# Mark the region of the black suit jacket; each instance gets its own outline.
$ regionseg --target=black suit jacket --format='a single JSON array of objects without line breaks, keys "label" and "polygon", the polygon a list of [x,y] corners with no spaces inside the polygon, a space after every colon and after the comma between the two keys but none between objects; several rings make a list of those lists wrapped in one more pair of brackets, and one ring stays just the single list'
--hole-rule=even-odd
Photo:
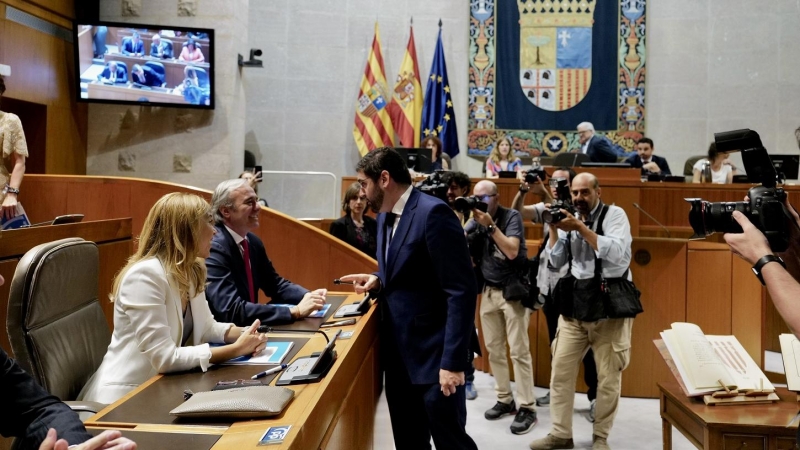
[{"label": "black suit jacket", "polygon": [[19,449],[37,449],[46,436],[49,428],[55,428],[59,438],[66,439],[70,445],[81,444],[92,437],[86,431],[77,414],[57,398],[46,391],[27,373],[0,348],[0,405],[3,405],[3,420],[0,420],[0,434],[7,437],[17,437]]},{"label": "black suit jacket", "polygon": [[586,153],[590,158],[592,162],[608,162],[612,163],[617,162],[617,156],[611,146],[611,144],[605,137],[597,135],[593,135],[589,142]]},{"label": "black suit jacket", "polygon": [[240,250],[233,237],[222,224],[216,224],[217,232],[212,241],[210,255],[206,260],[208,284],[206,294],[211,311],[217,321],[234,323],[239,326],[249,326],[258,318],[262,324],[288,323],[292,321],[290,309],[274,304],[298,304],[308,290],[279,276],[267,255],[262,241],[252,233],[248,233],[246,237],[249,243],[251,267],[255,294],[261,290],[270,298],[273,304],[250,303],[249,292],[244,263]]},{"label": "black suit jacket", "polygon": [[132,55],[136,54],[140,55],[144,55],[144,42],[140,39],[135,46],[132,39],[123,40],[121,53],[125,55]]},{"label": "black suit jacket", "polygon": [[[666,159],[662,157],[655,155],[651,155],[652,161],[656,163],[661,171],[662,175],[672,175]],[[641,159],[638,153],[633,155],[626,159],[626,162],[630,164],[634,168],[642,168],[643,164]],[[642,169],[642,174],[648,172],[644,169]]]},{"label": "black suit jacket", "polygon": [[140,78],[134,71],[131,75],[131,81],[145,86],[156,87],[160,87],[163,85],[164,81],[161,75],[159,74],[150,67],[146,65],[141,65],[144,76],[144,80],[140,79]]},{"label": "black suit jacket", "polygon": [[[115,83],[127,83],[127,75],[125,69],[117,65]],[[110,79],[111,73],[109,66],[107,65],[102,72],[98,78],[99,79],[105,78],[106,79]]]},{"label": "black suit jacket", "polygon": [[377,224],[376,220],[368,216],[363,216],[364,228],[367,232],[368,238],[367,242],[359,243],[356,237],[356,226],[349,214],[332,222],[329,229],[330,234],[339,239],[351,245],[372,258],[376,258],[377,238]]},{"label": "black suit jacket", "polygon": [[388,260],[384,256],[386,236],[385,214],[378,215],[378,262],[383,298],[380,303],[382,310],[381,342],[382,357],[386,370],[399,370],[399,362],[407,371],[412,384],[439,384],[439,370],[464,371],[469,364],[470,342],[474,329],[477,288],[463,229],[448,205],[442,201],[413,189],[401,216],[390,245]]}]

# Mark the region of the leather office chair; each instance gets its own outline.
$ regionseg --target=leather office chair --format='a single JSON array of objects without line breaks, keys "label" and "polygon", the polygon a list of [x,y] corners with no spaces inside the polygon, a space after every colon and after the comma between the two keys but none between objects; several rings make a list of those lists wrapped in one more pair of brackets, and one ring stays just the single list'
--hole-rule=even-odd
[{"label": "leather office chair", "polygon": [[203,68],[197,67],[193,67],[194,70],[198,79],[199,87],[204,90],[209,90],[209,78],[207,72]]},{"label": "leather office chair", "polygon": [[98,298],[99,258],[96,244],[79,238],[68,238],[36,246],[26,253],[17,265],[10,288],[6,326],[11,347],[18,364],[48,391],[79,412],[97,412],[106,406],[95,402],[74,402],[77,396],[101,363],[111,339],[111,335]]},{"label": "leather office chair", "polygon": [[685,163],[684,167],[683,176],[693,176],[693,167],[700,159],[707,158],[707,155],[696,155],[688,158]]},{"label": "leather office chair", "polygon": [[582,162],[590,162],[590,157],[583,153],[559,153],[553,161],[553,166],[560,167],[571,167],[580,166]]},{"label": "leather office chair", "polygon": [[169,58],[173,58],[174,57],[173,48],[174,45],[172,41],[168,39],[163,38],[160,40],[165,43],[167,48],[167,52],[169,56]]},{"label": "leather office chair", "polygon": [[162,81],[161,86],[163,87],[166,83],[162,80],[165,80],[165,68],[163,64],[159,62],[155,61],[148,61],[144,64],[149,67],[160,76]]}]

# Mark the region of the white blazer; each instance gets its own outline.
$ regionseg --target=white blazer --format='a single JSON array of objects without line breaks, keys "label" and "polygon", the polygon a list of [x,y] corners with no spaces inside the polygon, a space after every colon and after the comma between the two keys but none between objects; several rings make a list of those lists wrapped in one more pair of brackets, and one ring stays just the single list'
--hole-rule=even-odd
[{"label": "white blazer", "polygon": [[110,345],[99,368],[80,393],[79,399],[110,404],[122,397],[156,374],[188,370],[199,367],[205,372],[210,364],[211,352],[208,342],[224,343],[224,337],[232,324],[216,322],[211,314],[204,292],[190,299],[194,325],[191,346],[180,347],[183,330],[183,315],[181,301],[176,283],[168,277],[160,261],[154,257],[137,262],[128,270],[121,282],[114,306],[114,328]]}]

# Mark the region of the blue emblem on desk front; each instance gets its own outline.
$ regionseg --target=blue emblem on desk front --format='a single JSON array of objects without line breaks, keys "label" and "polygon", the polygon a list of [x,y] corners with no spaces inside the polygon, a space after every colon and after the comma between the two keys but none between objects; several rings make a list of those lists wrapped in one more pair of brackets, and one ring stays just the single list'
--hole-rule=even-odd
[{"label": "blue emblem on desk front", "polygon": [[288,434],[288,433],[291,428],[291,424],[286,426],[282,426],[272,427],[268,428],[260,440],[258,445],[262,445],[277,444],[282,443]]}]

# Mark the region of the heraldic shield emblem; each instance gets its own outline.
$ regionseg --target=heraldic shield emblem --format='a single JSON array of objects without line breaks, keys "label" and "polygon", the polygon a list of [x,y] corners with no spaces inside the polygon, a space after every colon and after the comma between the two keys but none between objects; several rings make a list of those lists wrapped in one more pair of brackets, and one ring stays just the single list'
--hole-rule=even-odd
[{"label": "heraldic shield emblem", "polygon": [[594,8],[597,0],[517,0],[520,16],[520,84],[524,94],[529,101],[540,108],[550,111],[564,111],[576,105],[586,96],[591,84],[592,68],[592,27],[594,20]]}]

